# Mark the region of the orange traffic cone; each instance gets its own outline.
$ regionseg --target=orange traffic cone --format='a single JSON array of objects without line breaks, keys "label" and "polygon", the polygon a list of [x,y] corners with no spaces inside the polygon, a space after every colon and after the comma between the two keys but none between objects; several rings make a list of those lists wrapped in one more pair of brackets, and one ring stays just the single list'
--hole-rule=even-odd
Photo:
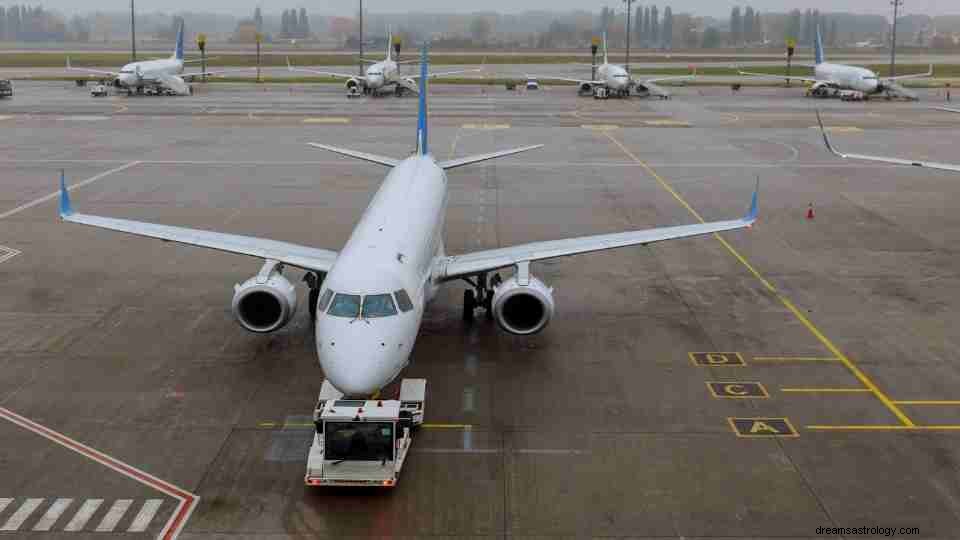
[{"label": "orange traffic cone", "polygon": [[806,217],[808,220],[812,220],[815,218],[815,214],[814,210],[813,205],[811,202],[808,206],[808,211],[807,209]]}]

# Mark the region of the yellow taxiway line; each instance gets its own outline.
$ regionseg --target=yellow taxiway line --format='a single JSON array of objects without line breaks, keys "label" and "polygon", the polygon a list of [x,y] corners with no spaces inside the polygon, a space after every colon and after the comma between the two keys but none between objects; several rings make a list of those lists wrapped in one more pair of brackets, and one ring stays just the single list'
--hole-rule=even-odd
[{"label": "yellow taxiway line", "polygon": [[[802,324],[868,389],[873,393],[894,416],[906,427],[916,427],[915,423],[861,370],[808,318],[787,298],[771,283],[741,254],[718,233],[714,233],[714,237],[757,279],[763,284],[765,288],[779,300],[795,317]],[[683,198],[673,187],[645,162],[635,155],[610,132],[606,131],[602,133],[630,158],[641,166],[695,218],[702,223],[707,222]]]}]

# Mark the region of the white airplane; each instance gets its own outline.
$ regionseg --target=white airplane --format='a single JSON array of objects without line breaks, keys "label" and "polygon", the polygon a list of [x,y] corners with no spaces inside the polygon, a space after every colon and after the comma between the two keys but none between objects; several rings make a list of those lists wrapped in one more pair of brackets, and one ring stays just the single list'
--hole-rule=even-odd
[{"label": "white airplane", "polygon": [[[657,84],[662,82],[693,79],[696,75],[666,77],[641,80],[633,79],[624,67],[609,62],[606,35],[602,36],[603,63],[597,66],[597,80],[588,80],[557,77],[541,77],[547,80],[557,80],[576,83],[580,94],[592,93],[595,87],[605,87],[612,96],[627,97],[633,94],[642,97],[658,97],[662,99],[670,99],[672,95],[668,90]],[[534,78],[540,78],[536,76],[528,76]]]},{"label": "white airplane", "polygon": [[820,112],[818,109],[817,116],[820,129],[827,149],[836,156],[843,158],[887,163],[897,165],[903,165],[924,168],[943,170],[954,172],[960,172],[960,165],[956,165],[934,162],[907,160],[898,158],[857,154],[843,153],[837,150],[833,145],[824,127]]},{"label": "white airplane", "polygon": [[[914,100],[918,100],[918,94],[898,84],[896,81],[928,77],[933,75],[932,63],[927,73],[880,78],[873,70],[855,66],[826,63],[819,25],[816,30],[815,53],[815,64],[811,66],[814,70],[814,77],[804,77],[790,76],[789,78],[811,83],[809,96],[826,97],[837,94],[840,90],[852,90],[861,92],[865,95],[885,94],[889,97],[899,96]],[[747,72],[739,70],[739,75],[744,76],[781,80],[787,76],[761,73]]]},{"label": "white airplane", "polygon": [[[464,318],[471,319],[479,306],[507,332],[523,336],[543,330],[552,318],[555,304],[553,290],[531,273],[531,262],[751,227],[757,218],[757,194],[755,190],[748,214],[741,219],[545,241],[450,256],[445,254],[443,238],[448,196],[447,170],[540,148],[536,145],[438,162],[429,151],[427,112],[427,52],[424,46],[420,76],[417,145],[414,155],[398,159],[317,144],[313,146],[391,169],[340,252],[271,240],[75,213],[62,176],[60,214],[63,221],[265,259],[259,274],[234,287],[233,314],[245,329],[266,334],[282,327],[293,317],[298,299],[294,286],[282,273],[286,265],[307,271],[310,313],[315,322],[317,356],[326,378],[347,396],[368,396],[390,383],[408,363],[426,307],[444,283],[461,279],[472,285],[464,294]],[[490,273],[513,267],[514,275],[504,280]]]},{"label": "white airplane", "polygon": [[[417,61],[399,61],[393,59],[393,44],[392,33],[388,32],[386,56],[384,60],[372,60],[361,58],[361,63],[372,63],[366,69],[363,76],[354,75],[303,68],[296,68],[291,65],[289,57],[287,58],[288,70],[292,72],[302,72],[330,77],[346,79],[345,85],[348,95],[355,96],[361,94],[376,96],[382,90],[392,86],[396,96],[401,97],[405,91],[418,92],[417,76],[405,76],[400,73],[399,68],[400,64],[413,63]],[[478,69],[470,69],[436,73],[430,73],[428,77],[434,77],[481,71]]]},{"label": "white airplane", "polygon": [[135,62],[124,65],[119,72],[115,72],[73,67],[68,56],[67,63],[67,70],[78,71],[107,76],[112,78],[114,86],[126,89],[129,94],[138,93],[143,93],[145,88],[154,87],[179,95],[192,95],[192,88],[189,84],[192,80],[205,75],[215,75],[229,72],[250,71],[246,69],[225,70],[194,73],[184,73],[184,64],[192,61],[185,61],[183,41],[184,35],[184,25],[181,21],[177,34],[175,50],[169,58]]}]

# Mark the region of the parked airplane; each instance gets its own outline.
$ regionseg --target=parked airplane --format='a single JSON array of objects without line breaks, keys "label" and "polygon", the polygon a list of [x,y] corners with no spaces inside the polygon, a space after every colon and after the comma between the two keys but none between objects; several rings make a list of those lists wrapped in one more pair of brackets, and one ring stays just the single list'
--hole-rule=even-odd
[{"label": "parked airplane", "polygon": [[179,95],[192,95],[192,88],[188,83],[194,79],[206,75],[213,75],[236,71],[249,71],[244,69],[213,71],[194,73],[184,73],[184,64],[191,61],[185,61],[183,40],[184,34],[184,25],[182,21],[177,33],[176,44],[173,54],[169,58],[135,62],[124,65],[119,72],[115,72],[73,67],[68,56],[67,63],[67,69],[73,71],[80,71],[111,77],[114,86],[126,89],[129,94],[138,93],[143,93],[145,88],[152,87],[161,89]]},{"label": "parked airplane", "polygon": [[[345,85],[348,95],[355,96],[362,94],[376,96],[382,90],[392,86],[396,96],[400,97],[407,91],[418,93],[417,76],[405,76],[400,73],[399,66],[406,63],[413,63],[417,61],[398,61],[393,58],[393,44],[392,33],[388,33],[386,59],[377,61],[361,58],[361,63],[372,63],[366,69],[363,76],[345,74],[305,68],[296,68],[291,65],[289,57],[287,58],[288,70],[292,72],[302,72],[330,77],[346,79]],[[477,69],[470,69],[428,74],[429,77],[434,77],[481,71]]]},{"label": "parked airplane", "polygon": [[821,132],[826,146],[830,152],[839,157],[844,158],[855,159],[918,167],[950,171],[955,172],[960,172],[960,165],[956,165],[933,162],[917,161],[890,157],[843,153],[838,151],[832,144],[823,123],[820,112],[818,109],[817,117]]},{"label": "parked airplane", "polygon": [[[604,34],[602,39],[603,63],[597,66],[596,74],[597,80],[588,80],[557,77],[541,77],[547,80],[557,80],[576,83],[580,94],[595,93],[596,87],[605,88],[603,94],[626,98],[632,94],[642,97],[658,97],[662,99],[670,99],[672,95],[668,90],[656,84],[661,82],[692,79],[696,75],[666,77],[641,80],[633,79],[624,67],[609,62],[606,35]],[[536,76],[528,76],[534,78],[540,78]]]},{"label": "parked airplane", "polygon": [[[472,286],[464,292],[464,317],[469,320],[480,306],[507,332],[524,336],[543,330],[552,318],[555,302],[552,289],[531,273],[531,262],[751,227],[757,217],[757,194],[755,190],[748,214],[741,219],[537,242],[452,256],[444,254],[443,234],[448,198],[447,170],[541,148],[536,145],[437,162],[428,145],[427,82],[428,75],[427,50],[424,46],[419,81],[419,107],[416,152],[403,160],[313,143],[315,147],[391,168],[341,252],[257,238],[75,213],[62,176],[60,214],[63,221],[256,257],[266,261],[257,275],[235,286],[232,307],[238,322],[250,332],[270,333],[284,326],[294,314],[298,298],[294,286],[282,273],[285,265],[307,270],[310,316],[315,319],[316,349],[324,374],[336,388],[350,396],[366,396],[386,386],[407,365],[427,305],[443,283],[461,279]],[[514,275],[504,280],[494,272],[513,267]]]},{"label": "parked airplane", "polygon": [[[852,90],[861,92],[866,95],[886,94],[887,97],[902,97],[914,100],[918,100],[918,94],[896,83],[901,80],[929,77],[933,75],[933,66],[925,73],[882,78],[869,69],[854,66],[826,63],[819,25],[816,30],[815,53],[815,64],[811,66],[814,70],[814,77],[798,77],[792,76],[788,78],[811,83],[809,95],[823,97],[838,95],[841,90]],[[786,76],[761,73],[746,72],[741,70],[738,74],[746,76],[782,80]]]}]

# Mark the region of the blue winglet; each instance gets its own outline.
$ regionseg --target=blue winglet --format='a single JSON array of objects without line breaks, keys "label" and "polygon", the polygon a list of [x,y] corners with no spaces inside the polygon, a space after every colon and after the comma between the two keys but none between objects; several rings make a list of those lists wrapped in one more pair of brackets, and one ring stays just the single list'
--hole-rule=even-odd
[{"label": "blue winglet", "polygon": [[758,178],[756,187],[754,192],[753,192],[750,209],[744,219],[746,221],[753,222],[757,220],[758,216],[758,200],[759,182],[759,178]]},{"label": "blue winglet", "polygon": [[61,170],[60,189],[60,216],[64,217],[72,215],[73,211],[70,199],[69,192],[66,187],[65,182],[65,172]]}]

